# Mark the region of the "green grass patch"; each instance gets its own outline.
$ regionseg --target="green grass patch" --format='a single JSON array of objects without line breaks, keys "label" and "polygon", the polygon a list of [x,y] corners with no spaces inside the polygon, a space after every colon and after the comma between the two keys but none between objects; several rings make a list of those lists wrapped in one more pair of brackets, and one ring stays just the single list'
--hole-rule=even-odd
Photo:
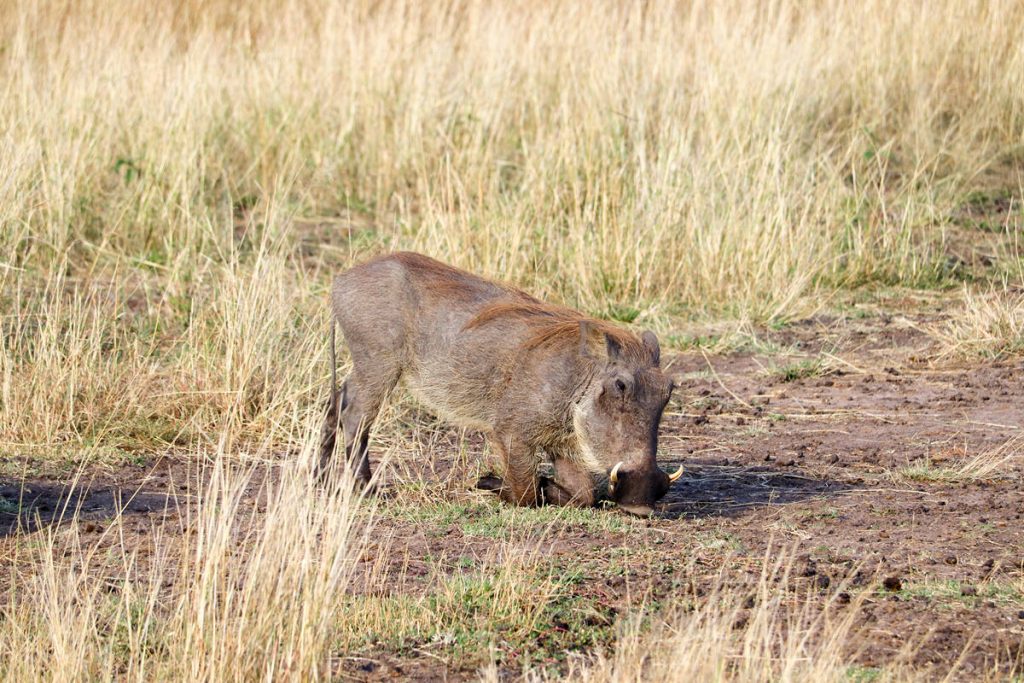
[{"label": "green grass patch", "polygon": [[556,565],[538,564],[530,566],[509,562],[498,566],[483,566],[470,573],[439,576],[430,581],[431,590],[423,595],[364,595],[350,598],[341,613],[334,646],[344,652],[366,652],[381,648],[398,653],[423,650],[458,661],[464,666],[479,666],[489,661],[491,648],[500,663],[504,652],[514,651],[529,663],[540,664],[562,661],[568,651],[611,642],[613,634],[614,611],[572,591],[579,582],[579,573],[563,570]]},{"label": "green grass patch", "polygon": [[804,359],[796,362],[774,367],[769,370],[768,376],[782,382],[791,382],[804,379],[821,376],[826,374],[830,371],[822,358],[814,358],[812,359]]},{"label": "green grass patch", "polygon": [[457,526],[464,535],[503,539],[508,539],[531,532],[562,531],[585,531],[589,533],[622,532],[635,528],[637,521],[612,509],[563,507],[548,506],[535,508],[522,508],[506,505],[495,499],[482,501],[440,501],[432,503],[392,501],[378,511],[385,518],[415,522],[442,533]]},{"label": "green grass patch", "polygon": [[998,605],[1019,607],[1024,606],[1024,595],[1018,586],[1000,582],[991,582],[974,585],[955,580],[910,582],[903,587],[898,594],[905,599],[922,599],[941,605],[963,605],[974,608],[985,602],[993,602]]},{"label": "green grass patch", "polygon": [[949,482],[956,481],[959,477],[956,469],[935,464],[930,458],[924,458],[912,464],[899,468],[896,472],[899,477],[912,481],[923,482]]},{"label": "green grass patch", "polygon": [[845,679],[851,683],[872,683],[881,679],[884,673],[882,669],[877,667],[851,666],[845,670]]},{"label": "green grass patch", "polygon": [[664,344],[672,350],[681,351],[701,350],[715,354],[740,353],[749,353],[765,355],[773,355],[783,351],[783,347],[773,341],[759,337],[751,332],[739,331],[731,331],[723,333],[691,334],[672,334],[664,335]]},{"label": "green grass patch", "polygon": [[0,514],[20,514],[21,507],[18,501],[2,496],[0,496]]},{"label": "green grass patch", "polygon": [[633,322],[641,315],[642,311],[634,306],[619,304],[612,304],[602,313],[601,317],[612,320],[628,324]]}]

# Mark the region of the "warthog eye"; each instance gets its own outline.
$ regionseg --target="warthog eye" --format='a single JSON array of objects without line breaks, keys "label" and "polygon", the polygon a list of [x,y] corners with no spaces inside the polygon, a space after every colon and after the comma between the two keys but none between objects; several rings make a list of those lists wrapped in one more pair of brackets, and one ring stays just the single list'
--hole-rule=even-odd
[{"label": "warthog eye", "polygon": [[626,389],[626,384],[620,379],[616,379],[615,386],[619,393],[624,393]]}]

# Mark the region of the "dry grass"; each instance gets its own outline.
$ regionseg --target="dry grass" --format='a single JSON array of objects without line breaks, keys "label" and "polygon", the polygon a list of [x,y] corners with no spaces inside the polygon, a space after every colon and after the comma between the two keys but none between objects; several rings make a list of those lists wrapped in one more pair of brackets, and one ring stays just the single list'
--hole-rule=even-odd
[{"label": "dry grass", "polygon": [[306,456],[266,474],[266,469],[234,465],[221,453],[213,453],[197,480],[205,482],[176,501],[182,513],[152,527],[139,541],[138,528],[121,514],[106,522],[98,539],[84,532],[78,510],[68,510],[61,522],[38,533],[38,543],[21,549],[11,564],[12,585],[0,610],[0,675],[6,680],[304,680],[328,676],[331,639],[338,613],[338,595],[347,590],[364,538],[366,519],[347,487],[324,493],[309,474]]},{"label": "dry grass", "polygon": [[[561,3],[260,1],[15,0],[0,4],[0,455],[78,464],[174,447],[200,460],[215,453],[218,467],[307,449],[309,409],[324,395],[325,294],[331,274],[365,256],[396,248],[414,248],[575,306],[672,332],[674,319],[713,315],[758,323],[811,311],[834,289],[878,282],[924,288],[949,281],[945,229],[967,192],[981,186],[1017,187],[1024,135],[1024,6],[1009,0],[818,2]],[[330,594],[346,585],[353,511],[345,496],[314,493],[299,475],[282,476],[280,492],[300,503],[274,507],[251,525],[240,503],[248,479],[217,470],[194,521],[198,533],[181,548],[162,549],[169,569],[135,574],[135,556],[115,556],[119,577],[111,593],[93,578],[111,558],[55,531],[42,535],[39,557],[18,565],[23,592],[9,597],[0,642],[3,673],[9,678],[301,678],[327,675],[325,624],[338,615]],[[1020,303],[1002,291],[991,298],[968,293],[970,317],[948,331],[949,344],[996,354],[1020,349]],[[179,573],[188,585],[168,599],[160,581]],[[695,644],[715,629],[680,632]],[[235,550],[229,528],[242,535],[245,551]]]},{"label": "dry grass", "polygon": [[1002,479],[1012,475],[1011,464],[1024,458],[1024,436],[1017,435],[996,446],[970,456],[965,453],[964,457],[938,463],[927,457],[917,462],[894,471],[891,476],[896,482],[917,481],[936,481],[954,483],[976,482]]},{"label": "dry grass", "polygon": [[954,469],[954,481],[980,481],[999,478],[1005,475],[1010,463],[1024,458],[1024,436],[1016,436],[994,448],[985,451],[969,458],[958,467]]},{"label": "dry grass", "polygon": [[[765,569],[755,589],[753,607],[744,610],[744,596],[733,591],[715,596],[692,611],[676,611],[649,633],[630,624],[618,641],[615,652],[579,669],[573,678],[580,681],[667,681],[690,680],[713,681],[842,681],[846,679],[846,667],[842,654],[854,635],[853,624],[858,605],[838,610],[833,598],[822,610],[819,603],[812,608],[799,597],[787,596],[773,584],[786,570],[777,564],[778,556]],[[636,662],[647,662],[644,668],[636,668]]]},{"label": "dry grass", "polygon": [[[727,585],[723,580],[700,601],[680,601],[655,616],[636,614],[620,621],[614,650],[574,659],[566,680],[585,682],[703,681],[784,682],[797,681],[907,681],[924,680],[923,672],[916,672],[904,664],[917,645],[908,641],[899,656],[883,668],[861,668],[848,664],[859,634],[856,625],[869,590],[854,591],[843,583],[829,590],[824,600],[805,585],[794,589],[792,554],[775,547],[749,586]],[[485,671],[485,680],[497,680],[495,670]],[[548,679],[538,671],[531,677],[538,680]]]},{"label": "dry grass", "polygon": [[276,416],[317,385],[309,364],[324,324],[320,302],[329,274],[362,256],[397,247],[416,248],[597,312],[629,306],[633,320],[663,325],[672,315],[714,312],[763,320],[807,310],[813,295],[837,285],[876,281],[921,285],[944,277],[944,219],[975,181],[1014,167],[1020,153],[1024,100],[1016,76],[1024,66],[1024,17],[1017,2],[951,2],[923,14],[914,3],[700,3],[645,7],[616,2],[515,7],[473,2],[414,7],[403,3],[333,5],[312,0],[236,6],[212,1],[180,3],[13,2],[0,10],[4,83],[0,164],[0,289],[4,302],[0,436],[7,444],[192,441],[229,423],[249,438],[274,430]]},{"label": "dry grass", "polygon": [[965,289],[963,293],[963,307],[956,311],[948,322],[930,331],[942,346],[945,355],[965,357],[978,356],[990,358],[998,358],[1024,351],[1024,295],[1005,291],[993,291],[978,293]]}]

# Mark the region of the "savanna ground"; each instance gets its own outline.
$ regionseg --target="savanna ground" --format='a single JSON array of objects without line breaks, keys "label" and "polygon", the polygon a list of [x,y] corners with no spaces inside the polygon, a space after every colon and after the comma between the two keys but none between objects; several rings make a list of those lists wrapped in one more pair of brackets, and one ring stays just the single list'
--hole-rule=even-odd
[{"label": "savanna ground", "polygon": [[[1008,2],[537,3],[126,2],[16,1],[0,5],[0,668],[4,679],[218,680],[571,677],[581,680],[1019,680],[1024,672],[1024,172],[1024,4]],[[479,436],[450,429],[398,396],[374,432],[374,457],[385,491],[374,501],[318,486],[308,471],[328,382],[325,297],[331,275],[361,259],[396,248],[415,249],[598,316],[658,332],[678,389],[662,424],[661,465],[687,467],[653,519],[637,519],[610,510],[512,509],[472,485],[495,465]]]}]

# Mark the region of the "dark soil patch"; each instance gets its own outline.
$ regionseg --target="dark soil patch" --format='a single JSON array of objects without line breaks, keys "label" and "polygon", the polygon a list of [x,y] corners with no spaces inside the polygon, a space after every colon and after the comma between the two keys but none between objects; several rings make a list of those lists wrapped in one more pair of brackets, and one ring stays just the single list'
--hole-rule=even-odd
[{"label": "dark soil patch", "polygon": [[81,522],[96,524],[120,514],[126,517],[162,516],[175,510],[187,499],[194,486],[194,477],[189,463],[169,458],[160,458],[145,464],[127,465],[114,472],[102,471],[86,471],[70,481],[35,477],[19,480],[0,478],[0,539],[17,534],[29,534],[40,528],[76,518]]}]

